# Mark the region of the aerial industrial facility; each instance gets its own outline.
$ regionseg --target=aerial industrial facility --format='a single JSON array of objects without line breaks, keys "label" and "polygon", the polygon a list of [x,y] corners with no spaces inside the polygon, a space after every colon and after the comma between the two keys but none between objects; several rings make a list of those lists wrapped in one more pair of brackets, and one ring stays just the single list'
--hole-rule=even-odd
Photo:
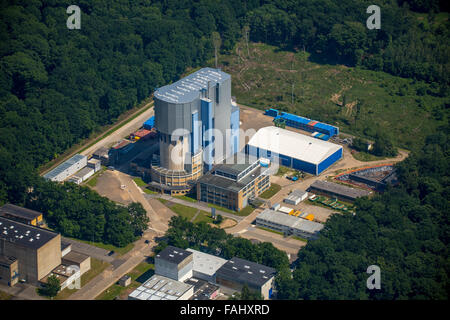
[{"label": "aerial industrial facility", "polygon": [[[60,280],[62,289],[77,279],[85,272],[90,269],[90,257],[72,250],[70,245],[62,245],[61,240],[61,235],[55,232],[35,226],[34,227],[33,222],[40,215],[32,215],[36,217],[29,223],[22,223],[24,217],[30,215],[30,211],[34,211],[8,204],[2,208],[2,212],[9,212],[8,215],[0,216],[0,282],[13,287],[19,280],[25,282],[35,285],[39,285],[46,282],[49,276],[54,275]],[[77,266],[77,270],[70,269],[71,266]],[[14,212],[10,209],[14,206]]]},{"label": "aerial industrial facility", "polygon": [[228,261],[220,257],[189,248],[186,250],[172,246],[168,246],[155,256],[155,275],[135,290],[129,294],[129,300],[196,300],[211,299],[215,297],[221,288],[229,290],[241,290],[244,285],[259,293],[266,299],[272,297],[273,283],[276,272],[273,268],[235,257]]},{"label": "aerial industrial facility", "polygon": [[273,126],[260,128],[257,133],[251,138],[245,148],[245,152],[250,155],[274,160],[278,158],[281,165],[303,171],[317,176],[337,161],[342,158],[343,152],[342,146],[310,137],[299,133]]},{"label": "aerial industrial facility", "polygon": [[151,170],[152,188],[164,193],[173,194],[185,194],[191,190],[195,181],[206,171],[210,170],[215,163],[219,163],[237,151],[239,138],[239,109],[231,104],[231,76],[218,69],[204,68],[172,84],[157,89],[154,94],[155,108],[155,116],[154,125],[159,135],[159,156],[155,157]]},{"label": "aerial industrial facility", "polygon": [[[35,226],[35,221],[38,225],[42,219],[42,214],[35,211],[8,204],[0,208],[0,282],[13,287],[19,280],[25,282],[35,285],[39,285],[46,282],[49,276],[54,275],[60,280],[61,288],[65,287],[69,284],[78,279],[82,274],[90,269],[90,257],[80,253],[71,250],[71,245],[63,245],[61,242],[61,235],[55,232]],[[70,266],[77,266],[77,270],[71,271]]]}]

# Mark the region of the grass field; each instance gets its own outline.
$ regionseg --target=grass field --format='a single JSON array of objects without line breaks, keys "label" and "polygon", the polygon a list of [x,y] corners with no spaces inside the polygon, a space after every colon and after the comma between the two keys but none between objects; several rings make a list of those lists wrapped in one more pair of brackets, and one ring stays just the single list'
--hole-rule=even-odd
[{"label": "grass field", "polygon": [[281,186],[277,184],[272,183],[268,190],[264,191],[263,193],[259,195],[259,197],[265,199],[269,199],[281,190]]},{"label": "grass field", "polygon": [[173,203],[168,206],[169,208],[180,216],[184,217],[185,218],[189,221],[194,217],[198,210],[198,209],[186,206],[181,204]]},{"label": "grass field", "polygon": [[[232,93],[239,103],[260,109],[275,108],[304,116],[340,127],[341,131],[368,138],[373,138],[377,130],[389,133],[393,141],[397,146],[410,149],[436,128],[447,121],[443,113],[444,108],[449,99],[436,95],[439,89],[423,82],[392,76],[386,73],[348,67],[341,65],[325,65],[311,62],[307,53],[284,51],[269,45],[257,43],[250,43],[250,57],[248,57],[241,42],[229,55],[220,55],[220,67],[232,76]],[[361,103],[360,113],[357,119],[357,101]],[[347,103],[343,106],[344,95]]]},{"label": "grass field", "polygon": [[[91,269],[85,273],[81,276],[81,287],[82,287],[102,272],[109,266],[109,263],[96,259],[91,257]],[[56,297],[53,299],[58,300],[64,300],[69,298],[71,294],[72,294],[78,290],[76,289],[71,289],[65,288],[64,290],[60,291]]]},{"label": "grass field", "polygon": [[132,291],[138,287],[149,278],[154,274],[154,265],[146,262],[143,262],[138,265],[131,271],[127,275],[131,276],[131,284],[127,287],[123,287],[117,284],[112,285],[96,298],[96,300],[111,300],[124,294],[126,294],[126,291]]},{"label": "grass field", "polygon": [[136,186],[143,187],[145,188],[147,186],[147,182],[146,184],[142,179],[143,178],[138,177],[137,178],[133,178],[133,181],[138,185]]}]

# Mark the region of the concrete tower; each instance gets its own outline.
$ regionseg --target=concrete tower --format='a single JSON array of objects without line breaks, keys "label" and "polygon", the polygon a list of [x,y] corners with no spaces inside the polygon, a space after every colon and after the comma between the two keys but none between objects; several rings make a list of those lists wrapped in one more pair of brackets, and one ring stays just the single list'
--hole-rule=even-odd
[{"label": "concrete tower", "polygon": [[213,164],[220,162],[238,151],[239,133],[239,108],[231,103],[231,76],[219,69],[203,68],[172,84],[157,89],[154,94],[155,108],[155,127],[159,134],[160,157],[159,162],[152,166],[152,185],[167,193],[176,194],[182,194],[188,192],[190,188],[189,181],[196,180],[206,171],[210,170]]}]

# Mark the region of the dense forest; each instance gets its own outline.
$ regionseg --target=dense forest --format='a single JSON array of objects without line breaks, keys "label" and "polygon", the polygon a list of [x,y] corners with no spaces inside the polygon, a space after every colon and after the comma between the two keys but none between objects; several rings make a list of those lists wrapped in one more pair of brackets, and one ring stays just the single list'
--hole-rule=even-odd
[{"label": "dense forest", "polygon": [[[81,9],[81,30],[70,30],[66,27],[68,0],[0,0],[0,204],[10,202],[43,211],[50,226],[66,235],[121,245],[130,242],[142,231],[144,220],[138,207],[120,208],[86,188],[73,185],[45,182],[37,175],[37,169],[92,133],[97,127],[113,123],[119,115],[133,107],[151,94],[154,88],[175,80],[189,67],[199,67],[214,56],[212,32],[220,33],[222,54],[229,53],[247,25],[251,41],[261,41],[291,50],[307,50],[315,61],[361,67],[429,82],[441,96],[449,96],[449,21],[434,23],[443,12],[448,12],[448,2],[439,0],[370,0],[274,0],[223,1],[217,0],[148,0],[134,1],[81,0],[76,3]],[[430,137],[428,146],[399,166],[402,182],[401,187],[373,200],[359,202],[357,217],[335,216],[328,222],[323,237],[300,252],[300,262],[291,280],[289,271],[282,267],[277,281],[280,297],[301,298],[446,298],[448,291],[448,221],[445,215],[448,209],[447,138],[442,135]],[[223,235],[217,241],[227,243],[221,254],[226,257],[236,255],[270,265],[277,265],[270,257],[278,257],[277,252],[263,244],[255,250],[246,241],[237,239],[220,240]],[[383,292],[369,294],[364,289],[362,279],[367,264],[377,263],[383,268]],[[382,29],[374,30],[365,29],[366,9],[371,4],[380,4]],[[201,244],[200,239],[191,243],[171,235],[173,242],[181,246]]]},{"label": "dense forest", "polygon": [[[356,203],[356,216],[348,215],[333,215],[327,222],[323,232],[317,241],[310,242],[299,251],[298,263],[293,274],[293,279],[285,274],[277,279],[279,298],[288,299],[448,299],[450,266],[448,245],[450,240],[449,201],[450,191],[448,126],[440,133],[430,136],[421,151],[411,155],[404,161],[397,165],[400,183],[398,187],[389,189],[383,194],[371,199],[359,199]],[[369,265],[378,265],[381,270],[381,290],[367,290],[365,281],[369,276],[366,272]]]}]

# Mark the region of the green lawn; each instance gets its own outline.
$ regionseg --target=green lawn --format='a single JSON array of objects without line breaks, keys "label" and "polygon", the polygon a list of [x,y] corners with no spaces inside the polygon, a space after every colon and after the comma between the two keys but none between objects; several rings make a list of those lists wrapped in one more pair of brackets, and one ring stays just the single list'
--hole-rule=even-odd
[{"label": "green lawn", "polygon": [[260,193],[259,197],[265,199],[269,199],[281,190],[281,186],[277,184],[272,183],[270,187],[265,191],[261,194]]},{"label": "green lawn", "polygon": [[[259,43],[249,43],[251,57],[247,58],[245,43],[238,43],[237,47],[241,52],[241,58],[233,49],[229,55],[221,55],[219,62],[223,71],[229,73],[233,79],[232,84],[232,91],[239,103],[260,109],[275,108],[341,127],[340,131],[373,140],[377,130],[388,132],[396,146],[408,149],[423,142],[426,136],[432,133],[441,125],[446,124],[446,118],[443,114],[449,98],[437,96],[439,88],[425,82],[393,76],[387,73],[336,65],[320,64],[310,61],[308,53],[281,50],[277,47]],[[360,112],[358,118],[356,104],[360,100]],[[420,95],[424,90],[433,93]],[[342,105],[345,94],[346,106]],[[294,84],[292,104],[292,84]]]},{"label": "green lawn", "polygon": [[147,186],[147,182],[146,184],[142,179],[143,178],[138,177],[137,178],[133,178],[133,181],[140,187],[146,188],[145,187]]},{"label": "green lawn", "polygon": [[[102,272],[111,264],[91,257],[91,269],[85,273],[81,276],[81,287],[82,287]],[[64,290],[60,291],[56,297],[53,299],[58,300],[64,300],[69,298],[71,294],[72,294],[78,290],[76,289],[71,289],[65,288]]]},{"label": "green lawn", "polygon": [[208,207],[215,208],[218,210],[229,213],[234,214],[240,216],[246,216],[250,214],[255,208],[250,205],[239,211],[234,211],[227,208],[222,207],[214,204],[208,203]]},{"label": "green lawn", "polygon": [[198,209],[186,206],[181,204],[173,203],[168,206],[170,209],[179,215],[185,218],[189,221],[193,218],[196,213],[197,213]]},{"label": "green lawn", "polygon": [[187,201],[194,203],[197,203],[198,202],[197,199],[190,195],[185,195],[181,196],[174,196],[174,198],[176,198]]},{"label": "green lawn", "polygon": [[383,160],[387,158],[385,157],[380,157],[370,154],[366,152],[354,152],[352,154],[354,158],[360,161],[364,161],[368,162],[372,161]]},{"label": "green lawn", "polygon": [[253,206],[249,205],[248,206],[236,213],[239,216],[247,216],[252,213],[255,209]]},{"label": "green lawn", "polygon": [[128,287],[124,287],[117,284],[112,285],[96,298],[96,300],[112,300],[117,297],[126,293],[126,291],[130,291],[135,289],[139,286],[154,274],[154,265],[146,262],[143,262],[138,265],[131,271],[127,275],[131,276],[131,283]]},{"label": "green lawn", "polygon": [[144,192],[148,194],[158,194],[160,193],[151,190],[147,188],[143,189]]},{"label": "green lawn", "polygon": [[213,223],[214,220],[211,218],[211,214],[212,213],[201,210],[194,221],[192,222],[197,223],[204,222],[209,223]]}]

